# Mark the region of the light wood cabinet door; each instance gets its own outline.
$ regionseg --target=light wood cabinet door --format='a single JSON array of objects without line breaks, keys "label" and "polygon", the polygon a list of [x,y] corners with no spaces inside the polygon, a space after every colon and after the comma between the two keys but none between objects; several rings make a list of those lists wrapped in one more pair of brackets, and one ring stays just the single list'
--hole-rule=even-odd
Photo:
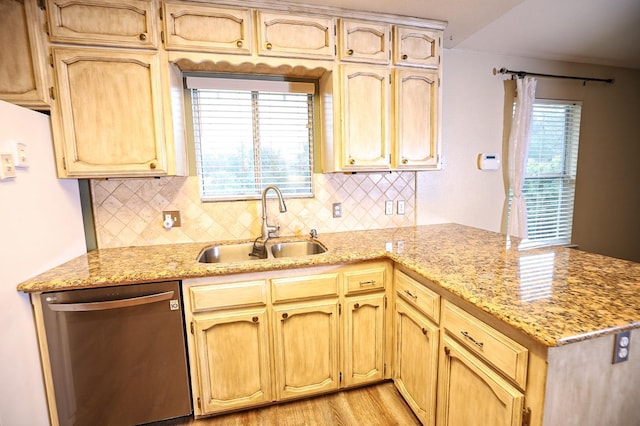
[{"label": "light wood cabinet door", "polygon": [[338,56],[340,60],[344,61],[386,64],[390,63],[390,25],[348,20],[342,19],[339,26],[340,30],[338,40]]},{"label": "light wood cabinet door", "polygon": [[200,396],[201,414],[208,414],[251,406],[272,401],[271,362],[270,358],[268,324],[266,307],[252,310],[239,310],[207,315],[197,315],[193,317]]},{"label": "light wood cabinet door", "polygon": [[35,0],[18,1],[14,0],[0,0],[0,50],[2,54],[2,60],[0,60],[0,99],[16,104],[28,107],[48,107],[49,100],[45,59],[45,52],[40,24],[41,23],[40,14]]},{"label": "light wood cabinet door", "polygon": [[393,36],[393,63],[396,65],[403,65],[434,68],[439,67],[441,61],[442,31],[408,27],[402,26],[395,26]]},{"label": "light wood cabinet door", "polygon": [[471,353],[446,334],[442,344],[438,391],[438,426],[518,426],[522,424],[524,400],[524,395]]},{"label": "light wood cabinet door", "polygon": [[394,162],[393,167],[399,169],[409,169],[414,170],[439,168],[439,78],[437,70],[432,72],[407,69],[394,69],[394,76],[394,156]]},{"label": "light wood cabinet door", "polygon": [[235,9],[214,7],[181,2],[163,2],[164,43],[167,50],[188,50],[210,52],[245,54],[250,54],[252,50],[252,42],[253,38],[251,14],[250,9]]},{"label": "light wood cabinet door", "polygon": [[274,329],[276,368],[277,399],[281,400],[325,392],[339,388],[338,343],[339,334],[338,307],[337,299],[330,301],[317,301],[295,304],[290,304],[274,307]]},{"label": "light wood cabinet door", "polygon": [[389,123],[389,70],[385,67],[350,65],[345,65],[341,67],[342,73],[342,109],[343,113],[342,152],[342,167],[345,171],[372,170],[390,170]]},{"label": "light wood cabinet door", "polygon": [[59,177],[90,177],[163,175],[167,173],[167,163],[161,89],[160,65],[158,55],[152,52],[97,49],[75,49],[53,48],[53,54],[56,78],[56,97],[52,115]]},{"label": "light wood cabinet door", "polygon": [[397,299],[395,306],[395,340],[394,379],[396,386],[416,415],[424,425],[433,426],[435,422],[437,363],[439,332],[438,328],[423,315],[412,308],[401,299]]},{"label": "light wood cabinet door", "polygon": [[48,23],[51,42],[106,46],[115,46],[145,48],[158,48],[157,18],[155,2],[142,0],[47,0]]},{"label": "light wood cabinet door", "polygon": [[335,58],[335,27],[334,18],[328,17],[268,13],[259,11],[257,14],[258,18],[258,51],[259,55],[327,59]]},{"label": "light wood cabinet door", "polygon": [[382,380],[384,376],[385,320],[385,293],[379,293],[366,296],[347,298],[345,302],[344,323],[344,343],[343,348],[344,370],[344,386],[352,386]]}]

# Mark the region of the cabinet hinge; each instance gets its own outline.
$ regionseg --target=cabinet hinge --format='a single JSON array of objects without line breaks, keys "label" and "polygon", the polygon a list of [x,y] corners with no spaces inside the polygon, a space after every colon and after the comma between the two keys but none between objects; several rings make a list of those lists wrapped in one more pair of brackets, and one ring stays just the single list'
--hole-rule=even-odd
[{"label": "cabinet hinge", "polygon": [[39,0],[37,1],[37,5],[40,9],[44,10],[46,9],[45,0]]},{"label": "cabinet hinge", "polygon": [[383,375],[386,377],[387,364],[385,362],[383,365]]},{"label": "cabinet hinge", "polygon": [[523,409],[522,424],[522,426],[530,426],[531,422],[531,409],[528,407],[527,407]]},{"label": "cabinet hinge", "polygon": [[49,57],[49,63],[51,67],[54,67],[54,62],[52,54],[50,54]]},{"label": "cabinet hinge", "polygon": [[51,99],[54,100],[55,98],[55,91],[53,86],[51,86],[49,90],[49,94]]},{"label": "cabinet hinge", "polygon": [[191,334],[195,334],[194,325],[194,323],[192,322],[190,322],[190,330]]},{"label": "cabinet hinge", "polygon": [[162,20],[163,20],[163,10],[161,6],[159,9],[159,19]]},{"label": "cabinet hinge", "polygon": [[199,396],[197,399],[197,405],[200,410],[202,408],[201,403],[201,399]]},{"label": "cabinet hinge", "polygon": [[[385,294],[384,299],[384,307],[386,310],[387,306],[387,297]],[[386,369],[386,364],[385,367]]]},{"label": "cabinet hinge", "polygon": [[340,315],[342,314],[342,307],[340,302],[338,305],[339,316]]},{"label": "cabinet hinge", "polygon": [[43,25],[44,32],[48,35],[50,35],[49,26],[49,22],[47,21],[45,21]]},{"label": "cabinet hinge", "polygon": [[62,160],[62,165],[64,170],[67,170],[66,163],[66,159],[63,155]]},{"label": "cabinet hinge", "polygon": [[339,375],[339,382],[342,383],[342,372],[340,372]]},{"label": "cabinet hinge", "polygon": [[164,45],[165,40],[164,35],[164,31],[161,31],[160,36],[161,34],[161,41]]}]

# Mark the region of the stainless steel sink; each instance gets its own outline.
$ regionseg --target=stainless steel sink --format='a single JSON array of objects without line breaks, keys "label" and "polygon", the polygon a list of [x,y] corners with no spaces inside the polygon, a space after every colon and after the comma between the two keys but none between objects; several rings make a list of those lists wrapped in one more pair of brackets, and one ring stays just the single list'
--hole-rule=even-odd
[{"label": "stainless steel sink", "polygon": [[293,242],[285,242],[274,244],[271,248],[271,253],[275,258],[292,257],[315,255],[323,253],[327,251],[326,247],[320,243],[315,241],[295,241]]},{"label": "stainless steel sink", "polygon": [[218,245],[214,245],[203,249],[198,256],[197,260],[202,263],[226,263],[252,261],[259,260],[260,257],[250,256],[253,247],[253,243],[239,243],[241,244]]}]

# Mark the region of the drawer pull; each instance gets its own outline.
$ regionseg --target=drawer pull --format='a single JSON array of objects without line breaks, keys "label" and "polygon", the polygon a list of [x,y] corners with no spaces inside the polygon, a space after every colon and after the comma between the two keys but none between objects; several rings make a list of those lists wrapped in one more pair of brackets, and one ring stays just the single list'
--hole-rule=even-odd
[{"label": "drawer pull", "polygon": [[260,320],[259,319],[257,316],[253,316],[255,317],[252,317],[252,322],[256,323]]},{"label": "drawer pull", "polygon": [[413,294],[408,290],[404,290],[405,293],[415,301],[417,301],[418,296]]},{"label": "drawer pull", "polygon": [[469,333],[465,331],[461,331],[461,334],[467,339],[480,348],[483,348],[483,343],[474,339]]},{"label": "drawer pull", "polygon": [[360,281],[359,284],[360,286],[375,285],[376,281],[374,280],[369,280],[367,281]]}]

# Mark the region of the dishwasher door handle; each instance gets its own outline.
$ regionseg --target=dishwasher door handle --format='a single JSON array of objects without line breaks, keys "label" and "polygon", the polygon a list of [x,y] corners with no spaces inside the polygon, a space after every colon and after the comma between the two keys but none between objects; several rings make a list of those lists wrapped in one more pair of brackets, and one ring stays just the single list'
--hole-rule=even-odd
[{"label": "dishwasher door handle", "polygon": [[108,301],[77,303],[52,303],[48,304],[49,308],[54,311],[71,311],[78,312],[97,311],[144,305],[171,299],[174,295],[174,291],[169,291],[165,292],[159,293],[144,296]]}]

